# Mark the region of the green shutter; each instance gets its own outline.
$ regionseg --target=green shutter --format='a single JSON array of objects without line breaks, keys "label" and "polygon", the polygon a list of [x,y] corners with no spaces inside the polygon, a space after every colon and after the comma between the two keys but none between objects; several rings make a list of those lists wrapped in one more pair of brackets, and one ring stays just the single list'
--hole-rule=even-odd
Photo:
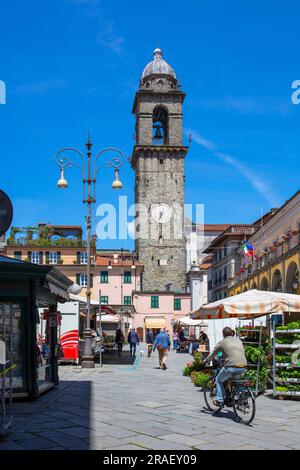
[{"label": "green shutter", "polygon": [[174,310],[181,310],[181,299],[174,299]]},{"label": "green shutter", "polygon": [[77,264],[80,264],[80,252],[77,252],[76,254],[77,260]]},{"label": "green shutter", "polygon": [[62,264],[61,256],[61,252],[57,252],[57,264]]},{"label": "green shutter", "polygon": [[80,284],[80,273],[77,273],[76,276],[76,282],[79,286]]},{"label": "green shutter", "polygon": [[49,254],[48,250],[45,254],[45,263],[48,264],[49,264]]},{"label": "green shutter", "polygon": [[129,283],[133,282],[131,280],[131,271],[125,271],[124,274],[124,283]]},{"label": "green shutter", "polygon": [[108,296],[101,296],[101,304],[107,305],[108,303]]},{"label": "green shutter", "polygon": [[159,308],[159,297],[157,296],[151,296],[151,308]]},{"label": "green shutter", "polygon": [[108,283],[108,271],[101,271],[100,276],[100,282],[103,283]]},{"label": "green shutter", "polygon": [[39,252],[39,264],[43,264],[43,252]]},{"label": "green shutter", "polygon": [[127,306],[131,305],[131,296],[124,296],[124,305],[129,305]]}]

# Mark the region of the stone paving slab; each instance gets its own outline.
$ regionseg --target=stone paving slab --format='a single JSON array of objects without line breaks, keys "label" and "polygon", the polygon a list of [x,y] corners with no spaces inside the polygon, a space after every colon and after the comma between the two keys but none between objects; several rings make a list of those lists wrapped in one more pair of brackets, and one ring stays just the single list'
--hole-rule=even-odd
[{"label": "stone paving slab", "polygon": [[149,359],[144,355],[135,369],[129,366],[107,365],[102,368],[98,366],[93,370],[84,369],[72,366],[60,366],[60,387],[50,391],[34,402],[19,402],[14,404],[14,429],[4,442],[0,442],[0,450],[43,449],[57,450],[85,449],[136,450],[140,449],[161,450],[173,450],[262,449],[300,449],[300,402],[275,400],[266,396],[259,396],[256,401],[257,413],[254,422],[249,427],[234,421],[232,410],[227,409],[214,416],[206,410],[201,390],[193,385],[188,377],[182,376],[182,368],[191,356],[170,352],[167,371],[158,370],[156,353]]}]

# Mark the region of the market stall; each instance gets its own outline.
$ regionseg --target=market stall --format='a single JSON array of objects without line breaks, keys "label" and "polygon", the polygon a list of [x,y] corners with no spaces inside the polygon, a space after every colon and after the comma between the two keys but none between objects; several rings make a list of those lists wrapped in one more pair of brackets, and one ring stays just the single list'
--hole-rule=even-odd
[{"label": "market stall", "polygon": [[[252,320],[252,325],[248,325],[247,328],[239,328],[239,332],[244,329],[247,330],[247,334],[248,340],[251,327],[255,330],[254,320],[265,316],[269,321],[271,314],[281,315],[283,326],[275,328],[275,322],[272,322],[271,342],[273,355],[272,362],[273,388],[273,396],[300,396],[300,376],[299,372],[300,366],[300,296],[295,294],[264,291],[254,289],[243,293],[229,297],[210,304],[204,305],[197,310],[191,313],[191,319],[204,319],[208,320],[229,319]],[[263,355],[262,344],[262,326],[259,335],[256,339],[254,330],[251,334],[253,343],[258,342],[258,353]],[[266,336],[270,325],[267,320],[268,326],[265,330]]]},{"label": "market stall", "polygon": [[[179,350],[183,350],[191,352],[199,348],[200,346],[200,335],[201,331],[205,331],[208,325],[207,323],[202,320],[193,319],[189,316],[185,316],[180,318],[174,323],[173,328],[178,331]],[[190,345],[193,343],[193,346]]]},{"label": "market stall", "polygon": [[[60,320],[60,316],[57,310],[57,301],[64,302],[69,300],[69,288],[73,285],[72,281],[52,266],[37,265],[6,257],[0,255],[0,340],[5,343],[8,358],[13,368],[6,376],[7,380],[11,380],[11,385],[13,396],[34,398],[50,388],[58,384],[57,351],[58,340],[57,335],[57,330]],[[45,309],[45,320],[46,324],[43,336],[39,335],[39,327],[40,317],[38,307]],[[10,341],[7,335],[8,331],[11,337]]]}]

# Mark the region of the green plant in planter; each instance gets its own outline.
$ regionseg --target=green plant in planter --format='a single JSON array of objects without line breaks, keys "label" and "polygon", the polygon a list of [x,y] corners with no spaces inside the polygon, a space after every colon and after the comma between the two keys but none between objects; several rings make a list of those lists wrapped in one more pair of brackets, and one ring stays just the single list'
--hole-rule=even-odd
[{"label": "green plant in planter", "polygon": [[192,380],[193,380],[195,386],[199,387],[203,387],[204,385],[210,377],[210,374],[199,372],[194,371],[193,374]]},{"label": "green plant in planter", "polygon": [[191,367],[187,365],[183,368],[183,375],[186,376],[190,376],[191,372]]},{"label": "green plant in planter", "polygon": [[245,354],[248,362],[249,361],[251,363],[256,364],[260,359],[261,363],[264,363],[266,359],[265,351],[261,348],[250,346],[245,346]]},{"label": "green plant in planter", "polygon": [[203,360],[202,353],[197,351],[197,352],[194,353],[194,359],[193,366],[193,370],[197,371],[201,371],[203,368]]}]

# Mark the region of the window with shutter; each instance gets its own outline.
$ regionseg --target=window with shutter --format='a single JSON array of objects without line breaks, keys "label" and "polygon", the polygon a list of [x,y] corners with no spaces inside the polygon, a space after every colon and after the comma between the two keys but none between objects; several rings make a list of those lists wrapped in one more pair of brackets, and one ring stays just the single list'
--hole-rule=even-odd
[{"label": "window with shutter", "polygon": [[108,271],[101,271],[100,276],[100,282],[103,283],[108,283]]},{"label": "window with shutter", "polygon": [[81,252],[80,255],[80,264],[87,264],[88,256],[87,258],[87,253],[85,252]]},{"label": "window with shutter", "polygon": [[[57,252],[51,252],[50,251],[49,256],[48,262],[51,264],[56,264],[58,263],[58,259]],[[47,257],[46,258],[47,260]]]},{"label": "window with shutter", "polygon": [[124,305],[131,305],[131,296],[124,296]]},{"label": "window with shutter", "polygon": [[39,264],[40,260],[40,253],[38,252],[30,252],[31,254],[31,260],[30,258],[31,263],[35,264]]},{"label": "window with shutter", "polygon": [[131,280],[131,271],[125,271],[124,274],[124,283],[129,283],[133,282]]}]

